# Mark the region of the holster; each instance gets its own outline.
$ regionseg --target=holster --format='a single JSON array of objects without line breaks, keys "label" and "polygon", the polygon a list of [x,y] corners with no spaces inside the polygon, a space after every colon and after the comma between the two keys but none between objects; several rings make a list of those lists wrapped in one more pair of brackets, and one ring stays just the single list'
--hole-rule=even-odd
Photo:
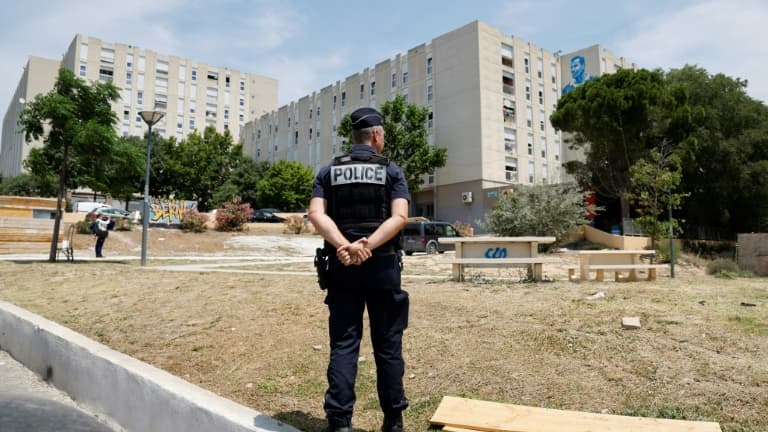
[{"label": "holster", "polygon": [[314,264],[318,277],[318,283],[321,290],[324,290],[328,288],[329,270],[329,258],[324,249],[322,248],[316,248],[316,254],[314,260]]}]

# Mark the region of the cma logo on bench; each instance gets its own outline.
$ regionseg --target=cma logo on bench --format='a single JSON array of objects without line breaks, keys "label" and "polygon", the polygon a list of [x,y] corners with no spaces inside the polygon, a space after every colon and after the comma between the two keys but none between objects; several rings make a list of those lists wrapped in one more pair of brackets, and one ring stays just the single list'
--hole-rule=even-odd
[{"label": "cma logo on bench", "polygon": [[488,259],[499,259],[507,257],[507,248],[497,247],[490,247],[484,252],[484,257]]}]

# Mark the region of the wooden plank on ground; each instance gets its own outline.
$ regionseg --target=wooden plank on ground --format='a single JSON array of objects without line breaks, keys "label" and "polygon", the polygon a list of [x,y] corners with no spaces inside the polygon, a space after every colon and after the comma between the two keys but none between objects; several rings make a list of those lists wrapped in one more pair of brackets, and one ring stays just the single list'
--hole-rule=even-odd
[{"label": "wooden plank on ground", "polygon": [[475,400],[446,396],[441,402],[431,420],[435,424],[479,431],[496,432],[670,432],[721,432],[719,424],[714,422],[697,422],[600,414],[539,408]]}]

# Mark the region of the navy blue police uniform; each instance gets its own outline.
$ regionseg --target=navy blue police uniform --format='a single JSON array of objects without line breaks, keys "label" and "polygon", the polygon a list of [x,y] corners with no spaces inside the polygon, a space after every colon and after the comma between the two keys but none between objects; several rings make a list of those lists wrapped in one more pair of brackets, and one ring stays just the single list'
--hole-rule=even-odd
[{"label": "navy blue police uniform", "polygon": [[[328,386],[323,405],[331,428],[350,427],[355,397],[354,389],[363,327],[363,311],[367,308],[377,373],[377,386],[379,401],[386,418],[397,418],[408,405],[403,386],[404,362],[402,356],[402,335],[407,326],[409,303],[408,293],[401,289],[401,274],[398,236],[373,251],[373,255],[360,265],[343,265],[336,257],[336,250],[326,242],[325,253],[329,258],[326,303],[329,309],[330,358],[327,372]],[[335,158],[332,164],[321,169],[315,179],[313,197],[321,197],[327,200],[326,212],[334,221],[346,239],[352,242],[372,234],[383,221],[391,216],[391,199],[402,198],[410,201],[406,180],[401,169],[394,163],[376,154],[371,145],[352,145],[349,154]]]}]

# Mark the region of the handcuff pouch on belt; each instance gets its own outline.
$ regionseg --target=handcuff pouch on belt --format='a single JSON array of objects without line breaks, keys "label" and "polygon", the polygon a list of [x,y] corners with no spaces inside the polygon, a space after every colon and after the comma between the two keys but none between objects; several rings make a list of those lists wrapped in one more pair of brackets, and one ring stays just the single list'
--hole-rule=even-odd
[{"label": "handcuff pouch on belt", "polygon": [[316,248],[316,254],[314,260],[314,264],[318,277],[318,283],[321,290],[324,290],[328,288],[329,269],[329,256],[325,252],[324,248]]}]

